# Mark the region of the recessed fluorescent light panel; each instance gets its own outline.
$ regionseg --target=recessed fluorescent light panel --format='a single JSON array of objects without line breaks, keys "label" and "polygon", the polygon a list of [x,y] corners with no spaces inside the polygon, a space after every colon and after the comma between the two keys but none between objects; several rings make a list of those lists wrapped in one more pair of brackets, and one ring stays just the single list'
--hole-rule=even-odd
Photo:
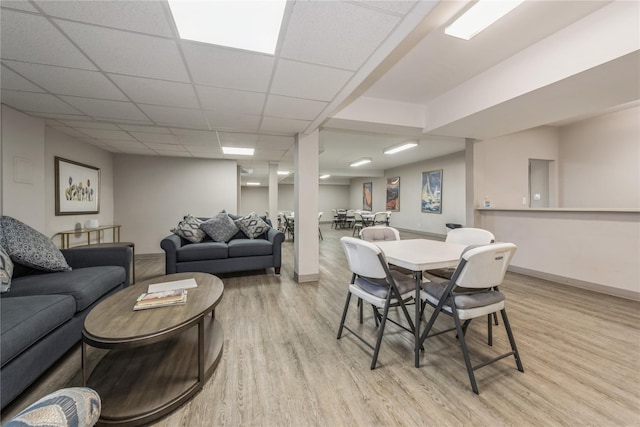
[{"label": "recessed fluorescent light panel", "polygon": [[278,170],[276,175],[285,176],[290,174],[290,171],[284,171]]},{"label": "recessed fluorescent light panel", "polygon": [[168,0],[169,5],[181,39],[190,40],[270,54],[274,55],[286,4],[286,0],[262,0],[204,1],[182,0]]},{"label": "recessed fluorescent light panel", "polygon": [[523,2],[525,0],[479,0],[476,4],[469,9],[455,21],[445,29],[445,34],[467,40],[469,40],[505,15]]},{"label": "recessed fluorescent light panel", "polygon": [[323,180],[328,178],[332,175],[328,174],[326,174],[319,176],[319,179],[323,179]]},{"label": "recessed fluorescent light panel", "polygon": [[356,161],[350,164],[350,167],[357,167],[371,162],[373,160],[370,158],[363,158],[361,159]]},{"label": "recessed fluorescent light panel", "polygon": [[247,182],[246,185],[249,186],[259,186],[261,185],[260,182]]},{"label": "recessed fluorescent light panel", "polygon": [[384,154],[394,154],[411,148],[415,147],[419,144],[418,143],[413,141],[410,141],[394,146],[388,148],[383,151]]},{"label": "recessed fluorescent light panel", "polygon": [[222,150],[224,154],[235,155],[245,155],[250,156],[254,154],[254,148],[231,147],[230,147],[222,147]]}]

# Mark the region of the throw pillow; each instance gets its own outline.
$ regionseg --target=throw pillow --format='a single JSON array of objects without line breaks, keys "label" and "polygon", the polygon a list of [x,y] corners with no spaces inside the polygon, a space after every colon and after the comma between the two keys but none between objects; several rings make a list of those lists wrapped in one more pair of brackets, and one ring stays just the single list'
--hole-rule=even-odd
[{"label": "throw pillow", "polygon": [[267,223],[260,218],[255,212],[251,212],[250,214],[246,216],[235,221],[235,223],[246,236],[251,239],[258,237],[266,232],[270,227]]},{"label": "throw pillow", "polygon": [[193,243],[198,243],[202,241],[205,236],[205,232],[200,229],[200,224],[201,225],[203,221],[197,218],[192,216],[191,214],[187,214],[179,223],[176,228],[169,230],[172,232],[188,240]]},{"label": "throw pillow", "polygon": [[200,225],[200,228],[216,242],[226,242],[232,238],[239,230],[238,226],[234,222],[224,210],[214,217],[206,221]]},{"label": "throw pillow", "polygon": [[0,220],[0,225],[3,231],[4,247],[11,258],[13,262],[40,270],[51,272],[62,271],[70,271],[71,269],[61,252],[50,239],[43,234],[14,218],[7,216],[3,216]]},{"label": "throw pillow", "polygon": [[0,247],[0,292],[3,293],[9,291],[10,287],[13,270],[13,264],[10,257],[4,249],[5,248]]}]

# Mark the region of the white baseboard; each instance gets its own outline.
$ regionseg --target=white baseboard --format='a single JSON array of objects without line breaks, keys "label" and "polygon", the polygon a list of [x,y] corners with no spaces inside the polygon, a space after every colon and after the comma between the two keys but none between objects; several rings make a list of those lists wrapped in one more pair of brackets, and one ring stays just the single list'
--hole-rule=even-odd
[{"label": "white baseboard", "polygon": [[509,266],[509,271],[558,283],[572,286],[614,296],[633,300],[640,301],[640,292],[632,291],[599,284],[552,274],[515,266]]}]

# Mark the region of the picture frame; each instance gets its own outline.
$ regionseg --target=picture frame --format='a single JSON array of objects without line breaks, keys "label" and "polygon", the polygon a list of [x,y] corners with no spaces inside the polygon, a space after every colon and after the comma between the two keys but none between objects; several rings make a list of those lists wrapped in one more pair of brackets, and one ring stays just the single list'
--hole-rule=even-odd
[{"label": "picture frame", "polygon": [[60,216],[64,215],[97,214],[100,212],[100,169],[96,167],[71,160],[55,156],[55,215]]},{"label": "picture frame", "polygon": [[422,172],[421,208],[421,212],[426,213],[442,214],[442,185],[443,169],[431,171],[426,172]]},{"label": "picture frame", "polygon": [[386,210],[392,212],[400,212],[400,201],[399,197],[400,187],[400,177],[394,177],[392,178],[387,178],[386,199]]},{"label": "picture frame", "polygon": [[363,184],[363,195],[362,193],[363,206],[362,210],[367,211],[372,211],[372,182],[366,182],[364,183]]}]

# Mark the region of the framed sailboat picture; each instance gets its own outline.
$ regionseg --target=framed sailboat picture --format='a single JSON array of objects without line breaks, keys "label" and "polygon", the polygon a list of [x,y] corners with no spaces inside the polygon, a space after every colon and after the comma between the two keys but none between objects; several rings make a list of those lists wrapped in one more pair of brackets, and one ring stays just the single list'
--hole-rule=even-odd
[{"label": "framed sailboat picture", "polygon": [[421,207],[421,212],[426,213],[433,213],[442,214],[442,182],[443,170],[437,170],[435,171],[423,172],[422,175]]}]

